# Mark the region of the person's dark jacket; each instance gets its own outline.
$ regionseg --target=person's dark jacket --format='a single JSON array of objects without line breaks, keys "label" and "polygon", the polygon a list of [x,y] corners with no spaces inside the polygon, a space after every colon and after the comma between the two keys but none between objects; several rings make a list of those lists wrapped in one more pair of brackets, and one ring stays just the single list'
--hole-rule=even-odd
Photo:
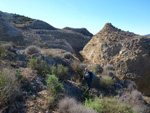
[{"label": "person's dark jacket", "polygon": [[90,78],[86,78],[85,75],[86,72],[85,71],[84,76],[85,80],[90,79],[92,82],[92,72],[88,71],[88,72],[90,76]]}]

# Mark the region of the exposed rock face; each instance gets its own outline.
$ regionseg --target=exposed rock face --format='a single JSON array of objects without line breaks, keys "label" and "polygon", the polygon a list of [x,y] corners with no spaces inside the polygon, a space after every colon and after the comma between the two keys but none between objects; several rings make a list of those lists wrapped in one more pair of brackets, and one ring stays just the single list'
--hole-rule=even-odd
[{"label": "exposed rock face", "polygon": [[113,64],[116,70],[116,75],[131,79],[135,81],[137,85],[139,90],[143,92],[146,95],[150,95],[150,85],[149,81],[150,77],[150,68],[149,70],[150,64],[150,40],[149,38],[140,36],[130,32],[126,32],[116,28],[109,23],[107,23],[101,31],[95,35],[93,37],[84,48],[82,52],[81,52],[86,59],[94,63],[97,63],[103,66],[107,64]]},{"label": "exposed rock face", "polygon": [[[55,48],[62,49],[66,50],[70,52],[77,52],[83,49],[83,48],[87,42],[91,39],[92,35],[92,34],[88,32],[85,28],[81,29],[58,29],[52,26],[47,23],[42,21],[29,18],[24,16],[13,14],[6,13],[0,12],[0,41],[10,41],[14,42],[14,43],[22,46],[24,44],[25,46],[32,45],[36,45],[42,47],[51,48]],[[23,44],[21,43],[22,41],[23,43]]]},{"label": "exposed rock face", "polygon": [[0,13],[0,40],[5,41],[18,41],[23,42],[24,41],[23,37],[19,31],[8,21],[7,22],[6,18],[9,18],[6,13],[5,16],[1,11]]}]

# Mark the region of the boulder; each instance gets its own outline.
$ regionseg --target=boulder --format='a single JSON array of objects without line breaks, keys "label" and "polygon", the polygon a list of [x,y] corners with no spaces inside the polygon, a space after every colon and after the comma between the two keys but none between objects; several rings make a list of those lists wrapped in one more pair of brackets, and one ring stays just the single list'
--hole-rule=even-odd
[{"label": "boulder", "polygon": [[43,58],[46,62],[47,64],[54,65],[56,64],[54,60],[48,56],[43,56]]}]

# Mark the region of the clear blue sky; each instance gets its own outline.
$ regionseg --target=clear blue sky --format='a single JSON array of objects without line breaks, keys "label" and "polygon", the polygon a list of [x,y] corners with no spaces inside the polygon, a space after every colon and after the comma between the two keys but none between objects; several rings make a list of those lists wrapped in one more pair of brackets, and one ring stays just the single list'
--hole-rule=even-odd
[{"label": "clear blue sky", "polygon": [[100,31],[107,22],[111,23],[115,26],[123,30],[128,31],[134,32],[134,33],[143,35],[148,34],[150,34],[150,0],[0,0],[0,10],[4,12],[14,13],[30,17],[35,19],[39,19],[44,21],[50,24],[55,27],[59,28],[63,28],[67,26],[69,27],[78,28],[87,28],[91,33],[95,34]]}]

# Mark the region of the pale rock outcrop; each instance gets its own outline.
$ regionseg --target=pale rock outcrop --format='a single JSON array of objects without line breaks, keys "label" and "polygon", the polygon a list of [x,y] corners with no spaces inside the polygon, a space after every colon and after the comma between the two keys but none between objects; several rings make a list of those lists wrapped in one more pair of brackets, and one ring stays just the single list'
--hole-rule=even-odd
[{"label": "pale rock outcrop", "polygon": [[150,77],[150,68],[149,70],[150,64],[150,39],[146,37],[134,34],[135,33],[127,32],[123,31],[113,26],[112,25],[111,23],[107,23],[102,30],[92,37],[92,38],[87,44],[81,52],[81,53],[87,60],[92,62],[93,63],[97,64],[97,63],[103,66],[107,64],[112,64],[116,70],[115,69],[115,74],[120,77],[122,78],[126,78],[131,79],[135,81],[137,85],[139,90],[143,92],[146,95],[150,95],[150,85],[149,81]]}]

